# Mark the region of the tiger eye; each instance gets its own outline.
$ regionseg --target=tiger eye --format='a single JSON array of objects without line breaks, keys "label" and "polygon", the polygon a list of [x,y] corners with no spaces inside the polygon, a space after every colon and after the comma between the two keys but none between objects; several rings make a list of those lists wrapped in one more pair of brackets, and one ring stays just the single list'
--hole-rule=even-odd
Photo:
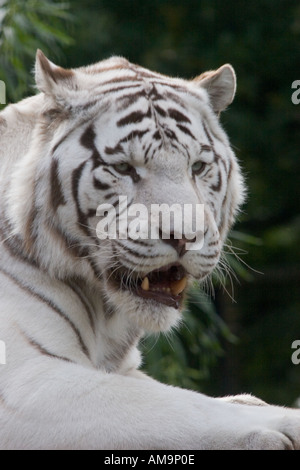
[{"label": "tiger eye", "polygon": [[193,174],[200,174],[203,170],[205,166],[205,164],[204,162],[199,160],[200,161],[195,162],[192,166],[192,170]]},{"label": "tiger eye", "polygon": [[121,162],[123,163],[115,164],[114,167],[117,171],[124,174],[130,172],[132,168],[131,165],[125,162]]}]

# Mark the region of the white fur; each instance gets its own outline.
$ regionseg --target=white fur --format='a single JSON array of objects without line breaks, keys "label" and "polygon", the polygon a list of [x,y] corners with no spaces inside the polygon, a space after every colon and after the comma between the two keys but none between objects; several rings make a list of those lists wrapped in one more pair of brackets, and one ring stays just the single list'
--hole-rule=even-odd
[{"label": "white fur", "polygon": [[[116,137],[115,115],[122,119],[122,111],[112,98],[110,102],[100,98],[108,80],[135,74],[144,70],[117,58],[77,70],[66,79],[58,78],[64,72],[39,54],[36,69],[37,85],[43,93],[6,108],[0,115],[1,144],[0,149],[1,217],[8,219],[15,251],[9,243],[0,244],[0,340],[6,343],[7,363],[0,366],[0,449],[300,449],[300,411],[270,406],[250,395],[218,399],[159,383],[141,373],[138,369],[141,363],[138,342],[144,331],[164,331],[181,322],[181,312],[171,307],[144,301],[128,292],[113,290],[105,273],[112,256],[112,243],[106,241],[98,248],[76,223],[77,215],[72,195],[71,172],[89,157],[89,152],[78,143],[86,125],[92,118],[97,131],[95,145],[101,154],[122,137],[123,128]],[[244,185],[237,161],[215,114],[231,102],[235,89],[234,72],[230,66],[225,66],[215,72],[190,82],[177,79],[171,82],[195,93],[194,99],[187,95],[191,130],[205,142],[205,134],[200,121],[204,119],[212,133],[216,152],[224,158],[224,167],[232,162],[232,179],[225,185],[226,170],[222,169],[223,187],[211,200],[208,188],[217,182],[215,173],[205,182],[192,183],[182,154],[167,144],[149,168],[143,164],[143,150],[141,141],[128,142],[127,154],[133,156],[137,168],[145,182],[139,190],[126,177],[115,183],[116,193],[129,195],[146,205],[153,203],[205,203],[208,233],[202,253],[186,253],[182,261],[191,277],[202,279],[202,263],[212,252],[208,241],[216,241],[216,253],[213,265],[217,264],[223,243],[244,196]],[[51,149],[65,134],[75,128],[54,153],[59,162],[60,179],[66,204],[59,205],[55,212],[50,204],[49,172],[52,160]],[[99,196],[91,184],[91,176],[105,178],[101,168],[93,169],[87,162],[78,188],[82,209],[93,208]],[[149,251],[161,256],[135,266],[142,273],[178,260],[174,249],[160,242],[149,243]],[[104,278],[96,278],[88,258],[71,256],[57,230],[61,229],[82,246],[90,246],[90,255]],[[198,159],[199,147],[183,134],[182,141],[189,149],[192,158]],[[88,110],[81,107],[96,96],[100,99]],[[162,122],[170,128],[175,124],[166,117]],[[147,109],[147,103],[140,101],[138,109]],[[118,251],[126,255],[126,242]],[[145,80],[145,90],[151,90],[151,84]],[[128,254],[128,267],[132,268],[133,262]],[[157,74],[158,80],[172,80]],[[95,228],[96,220],[92,219],[90,224]],[[56,115],[51,117],[54,108]]]}]

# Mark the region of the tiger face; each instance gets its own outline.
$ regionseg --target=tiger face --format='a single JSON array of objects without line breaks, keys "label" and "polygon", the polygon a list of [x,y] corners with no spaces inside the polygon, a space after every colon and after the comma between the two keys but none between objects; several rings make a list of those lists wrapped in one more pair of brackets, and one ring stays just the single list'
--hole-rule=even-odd
[{"label": "tiger face", "polygon": [[[231,66],[225,65],[216,71],[204,74],[191,81],[170,78],[135,65],[122,58],[113,58],[85,68],[66,70],[52,64],[42,53],[38,51],[36,67],[37,86],[43,94],[43,107],[31,150],[28,155],[27,166],[35,167],[34,196],[29,205],[24,196],[23,214],[27,212],[27,225],[23,227],[23,245],[29,255],[61,278],[76,274],[98,285],[103,295],[105,312],[108,316],[123,309],[134,324],[149,331],[167,330],[179,320],[187,285],[194,279],[201,281],[211,274],[218,262],[224,241],[238,209],[243,200],[243,180],[235,157],[218,119],[219,113],[232,101],[235,91],[235,76]],[[171,218],[169,233],[165,236],[160,217],[151,221],[153,232],[159,236],[143,238],[122,237],[99,239],[96,232],[99,221],[96,208],[106,204],[115,209],[115,223],[136,204],[141,204],[150,214],[153,204],[181,207],[183,229],[179,237]],[[203,222],[201,231],[190,233],[184,218],[196,216],[184,213],[185,205],[192,207],[203,206]],[[202,240],[200,249],[187,249],[188,243],[198,238]],[[120,207],[120,198],[126,202],[124,207]],[[21,171],[14,176],[17,183]],[[50,187],[45,195],[45,187]]]}]

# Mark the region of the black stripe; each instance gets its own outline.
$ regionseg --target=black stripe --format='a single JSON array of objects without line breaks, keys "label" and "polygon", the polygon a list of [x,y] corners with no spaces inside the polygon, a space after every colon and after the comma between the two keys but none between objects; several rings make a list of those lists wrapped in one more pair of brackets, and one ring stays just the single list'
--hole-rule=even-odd
[{"label": "black stripe", "polygon": [[53,159],[51,164],[50,175],[50,199],[53,210],[56,212],[57,208],[61,205],[65,205],[66,204],[66,200],[64,196],[61,182],[59,176],[58,165],[58,161],[55,159]]},{"label": "black stripe", "polygon": [[149,130],[147,129],[145,130],[136,130],[131,132],[125,137],[120,140],[119,143],[127,142],[134,139],[138,137],[139,138],[143,137],[145,134],[149,132]]},{"label": "black stripe", "polygon": [[217,153],[215,148],[214,146],[214,142],[212,137],[211,136],[205,123],[203,121],[203,127],[206,135],[209,141],[211,146],[211,150],[213,151],[214,155],[214,162],[217,163],[218,163],[220,159],[224,165],[226,171],[226,166],[221,156]]},{"label": "black stripe", "polygon": [[228,181],[230,180],[232,172],[232,162],[230,158],[229,160],[229,166],[227,175]]},{"label": "black stripe", "polygon": [[88,126],[82,135],[80,139],[80,141],[81,145],[88,149],[93,150],[94,152],[95,147],[94,140],[96,136],[94,129],[93,124],[92,124]]},{"label": "black stripe", "polygon": [[201,152],[205,152],[208,151],[206,152],[212,151],[212,147],[209,145],[205,144],[201,144]]},{"label": "black stripe", "polygon": [[156,112],[163,117],[166,117],[167,115],[167,114],[159,105],[155,104],[154,107]]},{"label": "black stripe", "polygon": [[73,128],[72,131],[69,132],[60,139],[54,146],[52,150],[52,154],[54,154],[59,147],[67,138],[73,131]]},{"label": "black stripe", "polygon": [[83,172],[85,166],[87,162],[86,161],[82,163],[81,163],[79,167],[74,170],[73,169],[72,178],[72,192],[76,207],[77,211],[78,221],[78,225],[85,233],[85,234],[90,236],[90,232],[87,226],[87,217],[82,211],[80,206],[78,194],[79,188],[80,179]]},{"label": "black stripe", "polygon": [[64,282],[68,285],[68,286],[77,296],[80,300],[86,311],[90,322],[91,327],[94,333],[95,333],[95,325],[93,312],[93,308],[92,308],[88,299],[83,293],[79,286],[77,284],[75,280],[74,282],[70,279]]},{"label": "black stripe", "polygon": [[170,88],[175,90],[179,92],[181,92],[185,94],[190,93],[190,90],[180,85],[178,85],[168,79],[168,77],[166,77],[166,79],[158,77],[151,80],[150,81],[154,88],[156,84],[157,85],[158,85]]},{"label": "black stripe", "polygon": [[222,184],[222,177],[220,169],[218,172],[218,182],[216,184],[212,184],[211,187],[212,190],[218,192],[221,190]]},{"label": "black stripe", "polygon": [[[115,93],[117,92],[135,88],[140,88],[140,83],[136,83],[138,84],[130,85],[126,85],[118,87],[107,89],[109,90],[101,90],[101,95],[109,94],[111,93]],[[102,86],[101,83],[100,86]]]},{"label": "black stripe", "polygon": [[155,84],[152,84],[152,88],[149,95],[152,100],[155,101],[165,100],[165,97],[157,91],[157,87],[156,89]]},{"label": "black stripe", "polygon": [[87,218],[91,218],[96,217],[96,209],[92,208],[94,209],[89,209],[86,215]]},{"label": "black stripe", "polygon": [[185,109],[184,101],[180,100],[180,97],[173,92],[172,91],[164,90],[164,96],[161,95],[157,90],[155,86],[156,85],[161,85],[165,87],[183,94],[185,98],[188,94],[189,95],[194,98],[195,98],[199,101],[203,102],[203,101],[202,97],[198,95],[199,94],[193,92],[187,87],[182,86],[174,83],[163,80],[151,80],[151,84],[153,85],[153,89],[155,89],[153,95],[155,98],[155,100],[165,99],[165,98],[169,92],[169,97],[172,97],[173,101],[177,102],[182,105]]},{"label": "black stripe", "polygon": [[30,337],[22,331],[21,332],[22,334],[29,344],[39,351],[39,353],[47,356],[51,358],[56,359],[62,360],[71,363],[75,363],[72,360],[64,356],[57,355],[50,352],[35,340]]},{"label": "black stripe", "polygon": [[[140,267],[136,264],[136,260],[133,260],[133,261],[127,258],[122,254],[118,253],[117,257],[118,259],[118,261],[122,261],[122,267],[124,267],[129,270],[132,269],[135,271],[133,272],[137,272],[137,268]],[[149,264],[146,264],[144,261],[147,260],[148,256],[145,256],[145,260],[143,260],[142,264],[140,265],[141,269],[149,268],[150,271],[154,270],[153,269],[153,263]],[[128,267],[125,265],[129,265],[132,264],[134,265],[132,267]],[[157,258],[161,258],[162,256],[157,255]]]},{"label": "black stripe", "polygon": [[95,277],[97,280],[101,280],[103,276],[102,275],[101,271],[99,271],[98,267],[95,262],[93,258],[91,257],[92,258],[88,259],[89,264],[93,272]]},{"label": "black stripe", "polygon": [[207,170],[202,173],[201,174],[201,179],[204,179],[208,174],[213,172],[212,169],[213,168],[208,166]]},{"label": "black stripe", "polygon": [[146,164],[148,161],[148,154],[150,150],[150,149],[152,146],[152,141],[148,146],[148,147],[145,152],[144,159]]},{"label": "black stripe", "polygon": [[144,90],[133,93],[129,93],[118,98],[117,97],[117,102],[122,101],[124,101],[123,102],[122,106],[121,104],[119,110],[123,110],[127,108],[131,105],[135,103],[141,98],[147,97]]},{"label": "black stripe", "polygon": [[177,104],[179,104],[182,108],[186,109],[186,106],[184,102],[181,97],[180,97],[174,93],[173,93],[170,91],[166,91],[165,94],[165,96],[167,100],[175,102]]},{"label": "black stripe", "polygon": [[[110,174],[115,178],[116,178],[116,176],[108,167],[104,167],[103,166],[102,171],[104,171]],[[112,182],[116,182],[116,180],[115,180]]]},{"label": "black stripe", "polygon": [[168,108],[168,113],[171,118],[178,122],[185,122],[191,124],[191,122],[189,118],[185,115],[179,111],[174,108],[170,108],[169,110]]},{"label": "black stripe", "polygon": [[[187,145],[180,142],[177,143],[179,144],[178,147],[179,147],[180,144],[184,149],[187,155],[188,163],[189,166],[191,161],[191,156]],[[174,143],[173,141],[173,146],[175,146]]]},{"label": "black stripe", "polygon": [[24,233],[23,242],[24,250],[28,253],[33,253],[35,244],[38,237],[38,217],[40,210],[36,206],[36,194],[37,180],[34,184],[34,189],[32,195],[31,207],[26,221]]},{"label": "black stripe", "polygon": [[[111,205],[116,208],[119,204],[119,196],[118,199],[117,199],[113,202],[111,202]],[[128,205],[126,208],[127,210]]]},{"label": "black stripe", "polygon": [[208,259],[212,259],[217,257],[219,253],[218,251],[213,254],[211,254],[205,255],[206,254],[201,254],[201,257]]},{"label": "black stripe", "polygon": [[[126,254],[128,254],[138,257],[136,258],[140,258],[142,257],[148,259],[153,259],[159,257],[163,256],[161,255],[150,255],[146,253],[141,254],[129,248],[127,247],[129,246],[124,246],[120,241],[119,243],[118,239],[114,239],[113,242],[125,250]],[[131,241],[131,239],[128,240]]]},{"label": "black stripe", "polygon": [[82,135],[80,141],[81,145],[87,149],[92,151],[92,155],[91,158],[93,162],[93,170],[98,167],[102,164],[106,164],[103,160],[99,152],[96,147],[95,142],[96,132],[95,134],[93,123],[86,128],[86,129]]},{"label": "black stripe", "polygon": [[162,136],[161,137],[161,133],[158,129],[157,131],[155,131],[152,137],[153,137],[153,139],[157,140],[161,140]]},{"label": "black stripe", "polygon": [[81,110],[85,110],[94,106],[98,103],[99,103],[99,100],[98,99],[94,99],[94,100],[84,104],[85,105],[80,105],[76,106],[76,110],[79,111],[79,109]]},{"label": "black stripe", "polygon": [[130,172],[129,170],[128,174],[132,179],[134,183],[138,183],[141,179],[140,175],[139,175],[134,167],[131,167]]},{"label": "black stripe", "polygon": [[157,79],[157,80],[165,78],[167,80],[169,77],[150,71],[146,69],[140,68],[139,66],[135,68],[136,73],[137,71],[137,76],[140,77],[152,79]]},{"label": "black stripe", "polygon": [[105,153],[109,155],[113,155],[119,153],[125,154],[122,146],[119,142],[115,147],[105,147]]},{"label": "black stripe", "polygon": [[[119,213],[120,206],[118,207],[117,214],[116,214],[118,218],[122,216],[124,212],[126,212],[128,208],[133,202],[133,197],[130,202],[128,202],[126,207],[122,208],[123,209],[121,213]],[[119,204],[119,198],[113,203],[111,204],[116,208]]]},{"label": "black stripe", "polygon": [[29,286],[28,286],[23,283],[13,275],[1,267],[0,271],[13,282],[21,289],[46,305],[50,308],[62,318],[72,329],[76,336],[81,348],[82,352],[89,358],[89,353],[87,348],[83,341],[83,340],[79,331],[75,324],[72,321],[54,302],[38,292]]},{"label": "black stripe", "polygon": [[188,135],[195,140],[196,140],[195,136],[192,133],[187,127],[180,124],[177,124],[177,127],[184,133]]},{"label": "black stripe", "polygon": [[111,186],[105,183],[100,182],[94,175],[93,182],[94,187],[98,190],[103,190],[103,191],[111,188]]},{"label": "black stripe", "polygon": [[220,223],[218,225],[218,230],[220,234],[222,234],[225,224],[226,221],[225,220],[224,214],[222,214],[221,217]]},{"label": "black stripe", "polygon": [[144,113],[140,111],[134,111],[129,114],[123,118],[121,118],[118,122],[117,120],[117,125],[118,127],[122,127],[131,124],[135,124],[139,123],[145,119],[146,118],[151,116],[151,110],[149,113],[150,107],[147,113]]},{"label": "black stripe", "polygon": [[83,120],[76,124],[77,125],[66,133],[54,146],[52,150],[52,154],[54,154],[60,145],[75,131],[79,128],[86,124],[87,122],[91,120],[91,118],[90,117]]},{"label": "black stripe", "polygon": [[112,198],[116,196],[117,195],[114,191],[113,193],[111,193],[104,195],[104,199],[107,200]]},{"label": "black stripe", "polygon": [[172,140],[172,144],[174,140],[178,142],[178,139],[176,133],[170,129],[166,128],[165,127],[164,131],[167,137]]},{"label": "black stripe", "polygon": [[208,243],[208,246],[215,246],[219,244],[219,240],[214,240],[216,241],[212,241]]},{"label": "black stripe", "polygon": [[8,252],[12,256],[16,258],[20,261],[24,262],[33,267],[39,268],[37,260],[31,258],[24,253],[24,249],[23,240],[17,235],[11,236],[13,229],[9,227],[9,222],[5,219],[1,217],[0,220],[0,234],[1,242]]},{"label": "black stripe", "polygon": [[129,65],[130,65],[126,59],[120,59],[120,61],[118,64],[109,66],[101,64],[96,65],[89,69],[85,69],[85,73],[88,74],[94,75],[99,74],[101,74],[115,70],[120,70],[125,71],[123,70],[129,69]]},{"label": "black stripe", "polygon": [[214,143],[212,138],[208,131],[206,124],[203,121],[202,125],[203,123],[203,128],[208,139],[210,143],[213,150],[214,152]]},{"label": "black stripe", "polygon": [[113,78],[104,82],[100,83],[101,87],[112,84],[124,82],[138,82],[140,85],[140,80],[137,79],[136,75],[132,76],[126,76]]},{"label": "black stripe", "polygon": [[142,246],[149,248],[152,248],[153,246],[153,245],[148,243],[143,240],[145,239],[131,239],[131,238],[126,241],[132,243]]}]

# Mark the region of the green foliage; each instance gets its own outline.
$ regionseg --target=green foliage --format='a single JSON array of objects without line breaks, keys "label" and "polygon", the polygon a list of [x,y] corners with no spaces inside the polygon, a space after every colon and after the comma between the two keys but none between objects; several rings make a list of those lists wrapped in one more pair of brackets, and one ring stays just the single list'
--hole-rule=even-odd
[{"label": "green foliage", "polygon": [[8,101],[17,101],[24,97],[29,91],[29,85],[32,85],[32,80],[30,74],[37,48],[42,48],[44,52],[56,56],[63,46],[70,45],[74,42],[69,35],[65,33],[64,23],[73,19],[69,11],[69,4],[64,2],[57,2],[50,0],[0,0],[0,77],[6,84]]}]

